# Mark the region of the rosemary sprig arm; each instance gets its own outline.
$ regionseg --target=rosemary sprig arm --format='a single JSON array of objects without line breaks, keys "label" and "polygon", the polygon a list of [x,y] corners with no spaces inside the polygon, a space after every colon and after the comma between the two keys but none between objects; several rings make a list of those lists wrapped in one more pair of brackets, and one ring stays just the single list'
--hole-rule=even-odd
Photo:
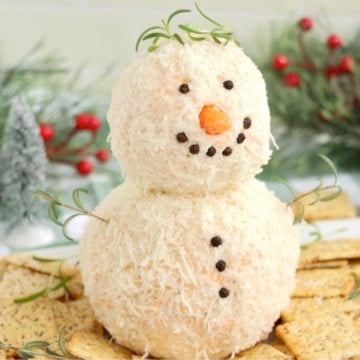
[{"label": "rosemary sprig arm", "polygon": [[[332,184],[327,186],[323,186],[322,179],[319,179],[319,183],[316,187],[309,191],[303,194],[296,196],[294,191],[288,183],[284,180],[278,177],[272,179],[281,183],[288,189],[292,196],[292,200],[287,203],[288,206],[293,206],[299,209],[298,210],[295,215],[294,223],[299,223],[303,218],[305,209],[302,200],[310,195],[315,195],[315,199],[307,205],[311,206],[316,204],[319,202],[325,202],[333,200],[339,196],[342,191],[341,187],[337,185],[338,176],[336,167],[332,161],[327,157],[321,154],[317,154],[329,167],[333,174],[334,178]],[[327,195],[321,196],[321,193],[328,190],[334,190],[334,192]]]},{"label": "rosemary sprig arm", "polygon": [[[48,215],[51,221],[62,228],[63,233],[66,238],[72,241],[75,241],[68,233],[67,229],[72,220],[79,216],[83,215],[92,217],[104,222],[108,224],[108,220],[105,219],[86,209],[82,203],[80,197],[80,192],[88,193],[88,190],[82,188],[78,188],[73,191],[72,196],[74,205],[66,203],[56,197],[49,194],[41,190],[34,191],[34,196],[49,202]],[[65,221],[60,221],[57,207],[61,207],[69,209],[76,212],[74,214],[70,215]],[[32,202],[28,210],[28,214],[30,217]]]}]

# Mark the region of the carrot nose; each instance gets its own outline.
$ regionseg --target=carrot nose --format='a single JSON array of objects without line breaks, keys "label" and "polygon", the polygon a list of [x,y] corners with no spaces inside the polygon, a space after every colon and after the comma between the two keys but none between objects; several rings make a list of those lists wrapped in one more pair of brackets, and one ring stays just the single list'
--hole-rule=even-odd
[{"label": "carrot nose", "polygon": [[200,125],[205,132],[210,135],[215,135],[220,134],[231,128],[232,125],[229,116],[221,109],[214,105],[204,105],[199,115]]}]

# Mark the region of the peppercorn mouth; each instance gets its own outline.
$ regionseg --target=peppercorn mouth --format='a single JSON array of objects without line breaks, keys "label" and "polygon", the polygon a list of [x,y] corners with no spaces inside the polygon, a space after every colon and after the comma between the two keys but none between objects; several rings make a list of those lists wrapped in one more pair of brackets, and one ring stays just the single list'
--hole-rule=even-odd
[{"label": "peppercorn mouth", "polygon": [[[189,143],[189,139],[185,132],[181,132],[176,135],[176,139],[178,143],[184,144]],[[190,154],[195,155],[199,154],[201,152],[200,145],[196,143],[191,143],[188,148]],[[213,157],[219,151],[215,146],[211,146],[206,149],[205,154],[209,157]],[[233,153],[233,149],[229,146],[227,146],[221,150],[221,154],[226,157],[231,155]],[[236,139],[236,144],[241,144],[245,141],[246,137],[244,132],[240,132]],[[245,130],[251,128],[251,119],[247,116],[243,121],[243,127]]]}]

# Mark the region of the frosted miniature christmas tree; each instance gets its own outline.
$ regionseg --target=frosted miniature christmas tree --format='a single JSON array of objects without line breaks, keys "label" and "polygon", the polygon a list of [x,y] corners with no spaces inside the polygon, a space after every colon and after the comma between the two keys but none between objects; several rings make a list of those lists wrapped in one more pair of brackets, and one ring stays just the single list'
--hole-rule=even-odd
[{"label": "frosted miniature christmas tree", "polygon": [[[6,223],[9,229],[22,224],[27,217],[27,211],[33,196],[33,191],[40,187],[42,187],[45,179],[47,161],[42,140],[39,135],[38,127],[34,117],[30,109],[23,99],[19,98],[13,99],[5,129],[3,135],[2,147],[0,153],[0,221]],[[32,213],[35,218],[38,213],[36,203]]]}]

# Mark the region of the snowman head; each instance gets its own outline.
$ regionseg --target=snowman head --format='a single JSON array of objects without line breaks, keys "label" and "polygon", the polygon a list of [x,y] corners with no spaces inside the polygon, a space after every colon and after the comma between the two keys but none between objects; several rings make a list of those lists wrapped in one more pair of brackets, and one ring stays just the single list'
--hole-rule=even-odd
[{"label": "snowman head", "polygon": [[174,41],[169,41],[161,46],[157,51],[144,54],[126,69],[113,92],[108,118],[110,124],[111,144],[114,155],[121,163],[129,177],[141,183],[147,188],[176,192],[203,192],[224,189],[249,180],[261,171],[261,167],[268,162],[270,155],[270,117],[264,80],[260,72],[253,63],[235,43],[218,44],[207,41],[182,45]]}]

